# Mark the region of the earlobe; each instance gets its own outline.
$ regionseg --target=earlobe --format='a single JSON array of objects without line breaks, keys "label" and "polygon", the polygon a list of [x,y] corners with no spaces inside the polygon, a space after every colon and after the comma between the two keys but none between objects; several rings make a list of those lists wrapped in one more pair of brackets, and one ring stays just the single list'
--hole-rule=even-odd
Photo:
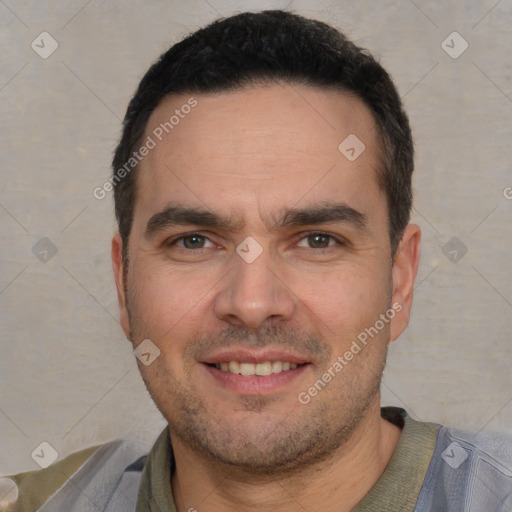
[{"label": "earlobe", "polygon": [[399,337],[408,325],[412,305],[414,286],[420,259],[420,253],[421,231],[418,225],[413,224],[409,224],[405,229],[400,243],[395,254],[392,271],[392,283],[393,287],[392,304],[399,303],[402,307],[400,311],[391,322],[391,333],[390,340],[393,341]]},{"label": "earlobe", "polygon": [[127,339],[129,339],[130,327],[126,300],[124,276],[124,266],[122,254],[123,248],[123,243],[120,234],[117,233],[113,236],[112,241],[111,252],[114,276],[117,291],[120,315],[120,323]]}]

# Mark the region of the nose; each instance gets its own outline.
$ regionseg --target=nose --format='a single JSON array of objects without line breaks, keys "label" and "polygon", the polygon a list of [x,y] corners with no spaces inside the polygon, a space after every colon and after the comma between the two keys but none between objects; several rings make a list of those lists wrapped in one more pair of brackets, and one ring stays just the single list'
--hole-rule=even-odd
[{"label": "nose", "polygon": [[264,250],[256,260],[249,263],[237,254],[233,255],[232,269],[223,281],[222,287],[215,296],[213,306],[215,315],[221,320],[256,331],[267,321],[285,321],[292,318],[296,309],[297,299],[293,292],[278,272],[271,267],[272,261],[268,250]]}]

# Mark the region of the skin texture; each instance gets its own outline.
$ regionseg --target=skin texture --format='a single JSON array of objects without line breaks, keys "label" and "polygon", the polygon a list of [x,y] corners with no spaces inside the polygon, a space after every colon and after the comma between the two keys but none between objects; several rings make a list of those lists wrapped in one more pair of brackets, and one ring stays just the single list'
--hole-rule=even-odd
[{"label": "skin texture", "polygon": [[[179,510],[221,511],[266,510],[351,510],[368,492],[387,467],[402,431],[380,417],[380,383],[389,342],[395,340],[408,324],[419,257],[420,229],[410,223],[392,262],[389,240],[386,197],[377,184],[376,171],[380,165],[376,126],[369,109],[350,94],[304,86],[272,83],[219,94],[194,95],[198,105],[173,128],[141,162],[137,179],[138,194],[130,238],[127,283],[123,282],[122,241],[117,233],[112,240],[112,255],[123,330],[134,347],[149,338],[162,352],[148,367],[139,362],[140,372],[155,403],[169,423],[177,469],[172,478],[172,488]],[[201,363],[217,349],[238,347],[258,351],[268,348],[287,350],[310,363],[295,379],[271,392],[240,393],[223,387]],[[308,207],[342,202],[367,216],[364,229],[346,221],[275,227],[282,209]],[[153,215],[176,203],[221,214],[238,223],[237,230],[193,224],[170,226],[145,237],[146,224]],[[401,308],[307,405],[297,399],[300,392],[307,391],[351,346],[357,335],[374,324],[395,303]],[[152,113],[146,131],[146,137],[191,98],[191,94],[168,96]],[[337,147],[350,134],[355,134],[367,147],[355,161],[349,161]],[[248,264],[235,250],[249,236],[263,249],[256,260]],[[196,233],[197,238],[174,240],[185,233]]]}]

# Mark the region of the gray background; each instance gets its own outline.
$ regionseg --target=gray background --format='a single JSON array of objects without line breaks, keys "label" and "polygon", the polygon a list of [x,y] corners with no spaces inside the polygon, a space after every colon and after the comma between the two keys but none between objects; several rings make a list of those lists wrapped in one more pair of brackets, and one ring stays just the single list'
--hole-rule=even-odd
[{"label": "gray background", "polygon": [[[55,2],[0,0],[0,103],[1,177],[0,200],[1,253],[0,284],[0,475],[39,468],[30,453],[45,440],[62,456],[77,449],[133,434],[151,445],[165,424],[146,391],[129,344],[118,323],[118,307],[110,260],[110,240],[115,228],[111,195],[100,202],[91,193],[109,177],[111,156],[120,132],[120,123],[128,101],[148,65],[173,42],[214,19],[244,10],[285,8],[335,24],[359,45],[369,48],[394,77],[411,120],[417,148],[414,221],[423,228],[422,255],[410,328],[392,346],[383,386],[383,403],[406,407],[415,418],[479,430],[510,430],[512,426],[511,345],[512,281],[511,242],[512,200],[512,157],[510,123],[512,108],[512,0],[431,2],[393,1],[231,1],[216,0],[125,2],[76,0]],[[30,46],[46,30],[60,45],[50,57],[43,59]],[[441,44],[455,30],[470,46],[456,59],[447,54]],[[450,38],[446,41],[457,53],[462,41]]]}]

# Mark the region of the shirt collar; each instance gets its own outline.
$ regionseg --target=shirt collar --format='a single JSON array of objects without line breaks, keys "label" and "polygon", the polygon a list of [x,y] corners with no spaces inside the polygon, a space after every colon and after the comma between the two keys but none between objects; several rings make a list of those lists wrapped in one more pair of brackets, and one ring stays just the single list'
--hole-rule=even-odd
[{"label": "shirt collar", "polygon": [[381,512],[413,512],[429,465],[432,457],[439,429],[441,425],[433,423],[420,422],[411,418],[404,409],[395,407],[382,407],[381,416],[403,429],[399,442],[387,467],[382,475],[370,491],[356,507],[352,512],[373,512],[377,510]]}]

